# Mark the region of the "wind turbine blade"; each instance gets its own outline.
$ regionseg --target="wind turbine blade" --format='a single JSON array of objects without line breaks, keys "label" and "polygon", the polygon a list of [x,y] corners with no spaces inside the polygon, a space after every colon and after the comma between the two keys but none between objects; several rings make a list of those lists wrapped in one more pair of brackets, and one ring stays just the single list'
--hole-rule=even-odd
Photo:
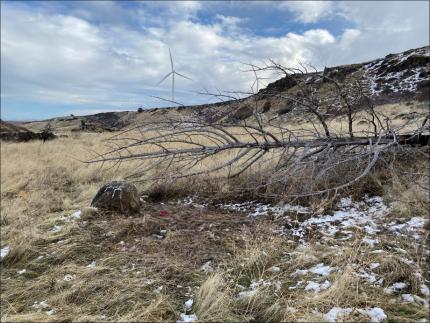
[{"label": "wind turbine blade", "polygon": [[177,75],[189,80],[192,81],[192,79],[175,71],[174,70],[175,75],[176,73]]},{"label": "wind turbine blade", "polygon": [[157,86],[159,85],[172,74],[172,72],[169,73],[160,81],[155,85]]},{"label": "wind turbine blade", "polygon": [[170,48],[169,49],[169,53],[171,65],[172,72],[174,72],[174,68],[173,61]]}]

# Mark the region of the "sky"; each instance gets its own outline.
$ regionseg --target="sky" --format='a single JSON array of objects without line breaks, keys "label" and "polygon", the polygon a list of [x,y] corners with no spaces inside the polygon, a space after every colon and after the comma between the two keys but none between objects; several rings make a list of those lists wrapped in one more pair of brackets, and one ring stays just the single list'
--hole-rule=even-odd
[{"label": "sky", "polygon": [[[1,1],[1,118],[5,120],[33,120],[73,114],[80,115],[109,111],[134,110],[138,107],[149,108],[175,105],[162,99],[171,100],[171,77],[156,85],[171,70],[169,54],[171,48],[175,70],[189,78],[175,77],[175,101],[185,105],[213,102],[213,97],[200,94],[205,91],[256,91],[253,72],[249,72],[246,64],[263,65],[269,58],[287,67],[294,67],[300,62],[311,64],[319,69],[329,66],[361,62],[429,44],[429,1],[250,1],[141,1]],[[267,75],[266,83],[274,80],[276,75]]]}]

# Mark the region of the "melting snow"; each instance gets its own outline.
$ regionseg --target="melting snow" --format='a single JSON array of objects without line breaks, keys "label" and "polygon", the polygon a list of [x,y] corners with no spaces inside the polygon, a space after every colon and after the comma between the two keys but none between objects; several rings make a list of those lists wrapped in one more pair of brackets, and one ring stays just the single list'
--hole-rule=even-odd
[{"label": "melting snow", "polygon": [[191,309],[192,306],[194,301],[192,300],[194,299],[189,298],[191,299],[188,299],[185,303],[185,309],[187,310]]},{"label": "melting snow", "polygon": [[181,313],[180,316],[180,320],[176,322],[196,322],[198,319],[196,315],[194,314],[186,315],[188,314]]},{"label": "melting snow", "polygon": [[248,290],[250,291],[245,291],[239,292],[238,296],[241,297],[250,297],[254,295],[256,291],[254,290]]},{"label": "melting snow", "polygon": [[10,249],[9,245],[8,245],[4,246],[4,247],[0,249],[0,259],[2,259],[8,255],[11,249]]},{"label": "melting snow", "polygon": [[371,284],[375,284],[375,283],[379,285],[382,284],[383,280],[384,279],[380,279],[378,282],[378,277],[376,274],[367,272],[363,269],[360,269],[359,272],[360,272],[358,275],[363,278],[367,281],[367,283]]},{"label": "melting snow", "polygon": [[407,284],[403,282],[397,282],[392,285],[384,289],[384,292],[388,294],[392,294],[401,290],[407,287]]},{"label": "melting snow", "polygon": [[71,216],[65,217],[65,221],[68,222],[72,222],[72,223],[80,219],[82,214],[82,212],[83,211],[79,210],[75,212],[70,215]]},{"label": "melting snow", "polygon": [[313,291],[318,292],[326,289],[330,287],[331,283],[327,280],[326,280],[321,284],[316,282],[310,281],[308,281],[308,283],[306,287],[305,286],[305,291]]},{"label": "melting snow", "polygon": [[370,317],[371,322],[376,322],[374,323],[380,322],[386,319],[388,317],[387,316],[384,311],[384,310],[378,307],[374,307],[369,309],[364,310],[362,309],[358,309],[358,311],[360,314],[367,315]]},{"label": "melting snow", "polygon": [[205,274],[210,273],[208,272],[213,272],[213,269],[211,265],[211,261],[207,261],[201,268],[201,270],[205,272]]},{"label": "melting snow", "polygon": [[328,276],[332,270],[334,270],[335,269],[329,266],[324,266],[324,264],[322,263],[319,264],[308,270],[310,271],[310,272],[324,276]]},{"label": "melting snow", "polygon": [[282,202],[275,206],[270,205],[266,204],[258,203],[253,201],[249,202],[232,204],[219,204],[218,207],[228,210],[232,211],[241,212],[248,212],[250,217],[263,216],[270,214],[274,214],[276,218],[277,217],[283,216],[285,212],[294,212],[304,214],[310,212],[309,208],[298,205],[293,205],[286,203]]},{"label": "melting snow", "polygon": [[337,322],[337,319],[350,314],[352,312],[352,308],[347,308],[333,307],[328,313],[324,315],[325,320],[328,322]]},{"label": "melting snow", "polygon": [[403,301],[408,302],[414,302],[414,297],[410,294],[402,294],[401,296]]},{"label": "melting snow", "polygon": [[[402,53],[393,55],[391,58],[380,59],[369,63],[363,66],[364,74],[367,78],[370,84],[370,93],[373,95],[379,95],[384,91],[384,87],[377,87],[377,81],[379,81],[386,86],[393,92],[406,91],[415,92],[417,88],[417,84],[421,81],[426,79],[426,73],[421,73],[429,70],[428,66],[417,67],[413,68],[406,68],[399,71],[384,74],[384,71],[380,71],[379,69],[382,63],[387,63],[392,66],[400,64],[412,55],[429,55],[421,51],[414,51],[409,54],[404,54]],[[406,73],[411,73],[411,75],[407,77]]]},{"label": "melting snow", "polygon": [[195,195],[194,197],[190,196],[181,200],[177,200],[176,204],[181,204],[189,206],[193,206],[193,207],[202,209],[207,207],[208,205],[207,203],[201,204],[197,202],[196,201],[197,197]]},{"label": "melting snow", "polygon": [[[238,296],[241,297],[249,297],[253,295],[256,291],[256,289],[260,286],[268,286],[272,285],[272,282],[268,280],[265,280],[261,279],[257,281],[255,280],[252,281],[249,287],[250,290],[246,290],[239,293]],[[244,289],[246,288],[238,284],[238,286],[239,288]],[[274,284],[278,289],[278,282]]]},{"label": "melting snow", "polygon": [[50,316],[56,313],[57,312],[53,309],[50,310],[45,312],[46,314]]},{"label": "melting snow", "polygon": [[303,284],[303,281],[298,281],[296,284],[296,286],[291,286],[287,288],[289,289],[295,289],[299,287]]},{"label": "melting snow", "polygon": [[291,276],[295,277],[294,276],[304,275],[308,273],[308,270],[297,269],[294,273],[291,274]]},{"label": "melting snow", "polygon": [[273,272],[276,273],[274,272],[279,272],[280,270],[280,268],[276,266],[273,266],[269,268],[269,271]]},{"label": "melting snow", "polygon": [[366,237],[365,237],[361,240],[366,243],[372,247],[376,244],[380,242],[379,241],[378,239],[373,239]]},{"label": "melting snow", "polygon": [[89,265],[85,266],[88,268],[92,268],[96,267],[96,261],[92,261]]},{"label": "melting snow", "polygon": [[[307,231],[310,227],[317,226],[320,232],[329,236],[333,236],[334,234],[342,229],[355,228],[360,226],[365,228],[366,232],[369,234],[373,234],[380,231],[377,224],[375,223],[375,219],[379,219],[386,214],[389,209],[383,202],[382,197],[371,197],[365,196],[363,201],[353,203],[350,197],[341,199],[338,205],[339,209],[332,214],[326,215],[317,215],[312,217],[301,223],[298,228],[292,230],[292,234],[303,239]],[[340,238],[337,240],[349,240],[352,236],[352,231],[341,231],[348,235],[344,238]],[[369,243],[371,239],[367,237]]]},{"label": "melting snow", "polygon": [[397,224],[394,222],[392,222],[388,224],[389,226],[388,230],[395,232],[399,234],[413,232],[415,229],[423,227],[427,220],[421,217],[413,217],[408,221],[404,223]]},{"label": "melting snow", "polygon": [[60,225],[54,225],[52,229],[50,230],[53,232],[60,232],[62,230],[62,226]]},{"label": "melting snow", "polygon": [[428,286],[424,284],[421,284],[420,288],[420,292],[425,296],[428,296],[426,297],[430,296],[430,291]]},{"label": "melting snow", "polygon": [[39,311],[39,312],[43,309],[45,309],[49,307],[49,306],[46,300],[39,302],[35,301],[31,307]]}]

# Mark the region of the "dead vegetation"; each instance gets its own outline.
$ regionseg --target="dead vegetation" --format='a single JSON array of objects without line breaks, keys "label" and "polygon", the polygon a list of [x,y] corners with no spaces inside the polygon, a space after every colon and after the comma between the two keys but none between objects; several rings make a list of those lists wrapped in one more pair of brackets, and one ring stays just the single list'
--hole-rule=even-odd
[{"label": "dead vegetation", "polygon": [[[303,77],[297,78],[278,65],[263,68],[274,68],[291,78],[299,92],[289,97],[270,94],[290,103],[289,110],[273,121],[259,113],[268,106],[258,100],[251,108],[253,123],[245,117],[250,110],[239,105],[232,115],[241,121],[237,125],[200,120],[198,113],[190,118],[161,119],[157,122],[114,134],[75,133],[51,142],[1,143],[1,186],[1,321],[272,321],[418,321],[428,317],[429,278],[428,181],[428,112],[421,102],[407,108],[417,112],[413,118],[396,117],[391,107],[374,107],[361,90],[361,85],[347,91],[326,75],[314,75],[335,94],[327,110],[318,93]],[[143,202],[138,213],[125,215],[118,212],[105,212],[88,206],[98,189],[109,180],[136,180]],[[107,143],[106,150],[101,150],[102,143]]]},{"label": "dead vegetation", "polygon": [[[100,136],[86,134],[77,138],[61,138],[53,142],[2,143],[2,172],[1,247],[10,246],[10,252],[1,262],[2,321],[177,321],[182,315],[194,315],[201,321],[295,321],[299,320],[316,321],[327,320],[327,314],[334,307],[353,309],[345,315],[344,320],[371,320],[364,311],[377,307],[383,309],[389,320],[404,321],[419,320],[429,316],[422,285],[428,285],[428,228],[404,231],[404,235],[397,235],[387,228],[406,223],[415,217],[427,215],[428,199],[425,190],[426,178],[416,175],[426,171],[428,152],[426,146],[411,157],[407,150],[372,170],[370,177],[349,191],[357,193],[356,200],[360,201],[362,194],[381,194],[387,203],[394,205],[378,223],[377,244],[373,247],[362,241],[366,236],[365,227],[351,228],[351,239],[342,230],[330,237],[312,224],[301,239],[290,230],[300,230],[300,225],[318,214],[333,214],[338,209],[339,195],[325,200],[312,198],[307,201],[311,214],[286,211],[253,217],[246,216],[250,211],[229,210],[218,205],[228,201],[236,203],[236,193],[251,182],[249,173],[230,180],[196,178],[191,181],[162,182],[153,187],[140,183],[140,188],[148,196],[140,214],[131,217],[102,213],[87,207],[99,187],[106,181],[125,177],[134,166],[130,163],[110,169],[96,165],[85,165],[72,158],[100,145]],[[321,264],[333,268],[326,277],[309,270]],[[369,284],[361,269],[384,280],[381,285]],[[407,284],[403,290],[388,294],[383,290],[399,282]],[[327,280],[331,285],[318,292],[306,288],[311,281],[320,286]],[[410,294],[419,297],[411,302],[403,301],[401,294]],[[198,194],[205,198],[191,200],[187,198]],[[243,195],[242,202],[257,196]],[[189,309],[184,304],[191,299],[193,303]],[[265,180],[262,173],[253,180]],[[71,216],[81,209],[80,218]],[[299,270],[308,271],[302,275],[294,275]],[[379,267],[369,270],[374,263],[379,263]],[[160,216],[160,211],[166,211],[168,216]]]},{"label": "dead vegetation", "polygon": [[[240,98],[234,101],[229,115],[236,122],[208,121],[197,113],[189,116],[144,122],[140,125],[123,131],[106,140],[108,150],[104,152],[93,151],[94,157],[86,162],[118,165],[131,161],[139,161],[139,165],[128,177],[134,180],[149,181],[162,179],[177,180],[203,176],[235,178],[245,174],[254,177],[260,177],[256,181],[250,180],[240,192],[253,190],[252,194],[268,199],[287,198],[306,198],[311,196],[335,194],[363,180],[380,164],[387,164],[398,152],[415,154],[416,146],[428,146],[429,140],[428,109],[423,109],[411,118],[403,118],[398,122],[375,107],[371,97],[367,92],[368,86],[357,79],[344,83],[324,72],[311,71],[303,64],[298,68],[287,68],[272,61],[262,67],[249,65],[256,78],[249,94],[250,102],[244,104]],[[287,94],[280,91],[267,90],[262,94],[258,91],[260,73],[280,73],[284,80],[296,88],[296,92]],[[288,120],[280,116],[269,118],[262,113],[266,101],[261,99],[278,99],[288,106]],[[214,93],[206,92],[205,94],[216,98],[233,100],[236,92]],[[265,180],[260,180],[262,173]]]}]

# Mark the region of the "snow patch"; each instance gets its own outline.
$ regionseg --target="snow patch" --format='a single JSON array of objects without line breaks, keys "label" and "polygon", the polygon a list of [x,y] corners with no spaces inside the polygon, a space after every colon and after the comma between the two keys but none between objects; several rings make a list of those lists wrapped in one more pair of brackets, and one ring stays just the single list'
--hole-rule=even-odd
[{"label": "snow patch", "polygon": [[40,302],[36,301],[35,301],[31,307],[39,311],[39,312],[44,309],[48,308],[49,306],[46,300]]},{"label": "snow patch", "polygon": [[402,294],[401,297],[404,302],[414,302],[414,297],[410,294]]},{"label": "snow patch", "polygon": [[407,287],[407,284],[403,282],[397,282],[392,285],[384,289],[384,292],[387,294],[392,294],[401,290]]},{"label": "snow patch", "polygon": [[420,289],[421,294],[423,294],[425,296],[429,297],[430,295],[430,291],[428,286],[424,284],[421,284]]},{"label": "snow patch", "polygon": [[9,253],[11,249],[9,245],[8,245],[4,246],[4,247],[0,249],[0,259],[2,259],[6,257]]},{"label": "snow patch", "polygon": [[365,237],[361,240],[372,247],[376,244],[380,243],[379,242],[379,240],[377,239],[372,239],[368,237]]},{"label": "snow patch", "polygon": [[[254,295],[256,291],[256,289],[260,286],[268,286],[272,285],[272,282],[268,280],[265,280],[261,279],[259,280],[252,280],[248,290],[246,290],[239,292],[238,296],[241,297],[249,297]],[[238,285],[239,288],[244,289],[245,289],[245,287],[240,285]],[[278,289],[279,284],[275,282],[275,285]]]},{"label": "snow patch", "polygon": [[282,202],[274,206],[268,204],[258,203],[254,201],[249,202],[230,204],[220,204],[216,206],[226,210],[238,212],[247,212],[249,217],[265,216],[266,215],[272,214],[276,217],[283,216],[285,212],[294,212],[298,213],[305,214],[310,212],[309,208],[298,205],[293,205],[286,203]]},{"label": "snow patch", "polygon": [[273,266],[269,268],[269,271],[274,272],[272,273],[280,272],[281,269],[280,268],[276,266]]},{"label": "snow patch", "polygon": [[193,299],[191,299],[191,298],[187,300],[184,305],[185,305],[185,309],[187,310],[191,309],[192,306],[194,302]]},{"label": "snow patch", "polygon": [[213,269],[211,265],[211,261],[207,261],[201,268],[202,271],[206,274],[210,273],[208,272],[213,272]]},{"label": "snow patch", "polygon": [[347,308],[333,307],[328,313],[324,315],[324,319],[328,322],[337,322],[338,317],[340,319],[345,316],[350,314],[352,312],[352,308]]},{"label": "snow patch", "polygon": [[196,315],[195,314],[191,314],[187,315],[188,314],[181,313],[180,316],[180,320],[176,322],[196,322],[198,319]]},{"label": "snow patch", "polygon": [[388,317],[387,316],[384,311],[384,310],[378,307],[374,307],[369,309],[364,310],[362,309],[358,309],[358,311],[360,314],[367,315],[370,317],[371,322],[375,322],[376,323],[380,322],[386,319]]},{"label": "snow patch", "polygon": [[241,298],[244,297],[250,297],[254,295],[256,291],[254,290],[247,290],[249,291],[245,291],[239,292],[238,296]]},{"label": "snow patch", "polygon": [[323,263],[321,263],[315,266],[308,270],[311,272],[315,274],[321,275],[324,276],[328,276],[332,270],[334,270],[335,269],[327,265],[326,267]]},{"label": "snow patch", "polygon": [[96,261],[92,261],[89,265],[85,266],[88,268],[92,268],[96,267]]},{"label": "snow patch", "polygon": [[50,230],[55,233],[58,232],[62,231],[62,226],[60,225],[54,225],[52,229]]},{"label": "snow patch", "polygon": [[312,291],[317,292],[328,289],[330,286],[331,285],[329,281],[327,280],[326,280],[322,283],[321,284],[313,281],[308,281],[308,283],[305,288],[305,291]]},{"label": "snow patch", "polygon": [[381,285],[383,281],[383,279],[382,278],[378,280],[378,276],[376,274],[367,272],[363,269],[360,269],[358,275],[366,280],[367,283],[372,284]]},{"label": "snow patch", "polygon": [[74,223],[75,222],[81,218],[82,212],[83,211],[79,210],[75,212],[70,215],[71,216],[65,217],[65,221],[70,223]]}]

